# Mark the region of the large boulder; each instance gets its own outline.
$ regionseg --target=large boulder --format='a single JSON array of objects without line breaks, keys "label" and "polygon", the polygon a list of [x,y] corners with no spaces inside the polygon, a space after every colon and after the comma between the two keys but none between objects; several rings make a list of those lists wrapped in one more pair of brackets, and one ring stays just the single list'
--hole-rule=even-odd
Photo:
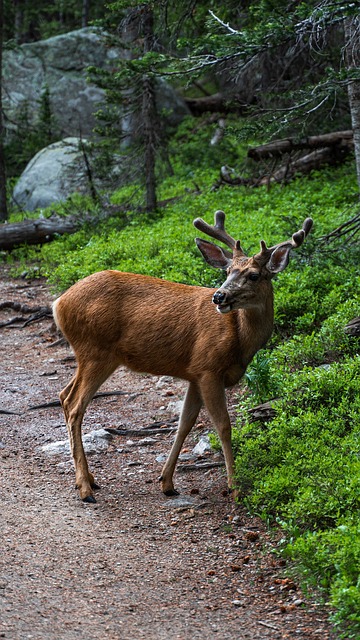
[{"label": "large boulder", "polygon": [[[11,134],[11,130],[17,128],[17,123],[27,121],[33,126],[39,121],[40,99],[45,90],[48,91],[51,113],[54,119],[59,139],[70,136],[90,136],[96,123],[95,114],[104,104],[104,91],[95,85],[88,83],[88,66],[94,66],[105,69],[110,69],[116,65],[116,59],[125,55],[121,50],[109,47],[102,31],[89,27],[50,38],[46,40],[24,44],[12,50],[4,51],[3,58],[3,104],[7,135]],[[188,111],[185,103],[166,82],[158,82],[158,105],[168,114],[166,118],[176,125]]]},{"label": "large boulder", "polygon": [[80,140],[74,137],[68,137],[61,141],[52,144],[38,152],[28,164],[16,185],[13,192],[13,202],[23,210],[32,211],[38,208],[44,208],[56,202],[64,201],[72,194],[76,192],[83,194],[89,193],[89,186],[84,156],[79,146]]}]

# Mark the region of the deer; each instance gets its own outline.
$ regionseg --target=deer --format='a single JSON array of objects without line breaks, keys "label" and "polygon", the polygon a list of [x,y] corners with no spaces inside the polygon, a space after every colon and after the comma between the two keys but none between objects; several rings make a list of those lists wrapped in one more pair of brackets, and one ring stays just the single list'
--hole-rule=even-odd
[{"label": "deer", "polygon": [[176,283],[148,276],[111,270],[96,272],[75,283],[53,303],[53,315],[56,324],[72,348],[77,362],[76,374],[59,394],[66,423],[75,470],[76,486],[83,502],[95,503],[94,490],[99,488],[89,469],[82,442],[81,429],[86,408],[99,388],[120,365],[134,371],[183,379],[188,385],[175,437],[159,479],[163,493],[167,496],[177,495],[173,480],[176,464],[185,439],[196,422],[200,409],[204,406],[219,437],[225,461],[228,491],[237,496],[234,473],[234,459],[231,441],[231,424],[227,406],[225,389],[238,383],[257,351],[265,346],[273,331],[274,313],[272,279],[287,267],[291,251],[301,245],[314,223],[311,218],[305,219],[302,228],[293,234],[291,240],[269,247],[261,240],[260,251],[250,258],[245,255],[240,243],[225,231],[225,212],[215,211],[214,226],[197,217],[193,223],[197,230],[225,245],[227,249],[197,236],[195,241],[205,261],[215,268],[226,271],[226,279],[218,289]]}]

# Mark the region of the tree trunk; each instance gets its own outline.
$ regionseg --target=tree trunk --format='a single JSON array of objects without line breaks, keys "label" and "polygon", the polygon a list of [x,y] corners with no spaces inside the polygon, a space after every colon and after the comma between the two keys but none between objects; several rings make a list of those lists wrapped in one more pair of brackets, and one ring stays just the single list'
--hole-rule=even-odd
[{"label": "tree trunk", "polygon": [[[152,211],[156,209],[157,203],[155,170],[156,166],[156,137],[157,117],[154,81],[149,75],[144,75],[143,81],[142,121],[144,144],[145,186],[146,186],[146,207],[147,211]],[[147,4],[142,21],[144,40],[144,55],[153,49],[154,43],[153,20],[153,13],[151,7]]]},{"label": "tree trunk", "polygon": [[84,28],[88,26],[89,19],[90,1],[91,0],[83,0],[82,5],[82,28]]},{"label": "tree trunk", "polygon": [[14,7],[15,11],[14,22],[14,39],[17,44],[21,44],[22,37],[23,19],[23,8],[19,0],[14,0]]},{"label": "tree trunk", "polygon": [[5,165],[3,141],[4,137],[3,117],[2,98],[2,59],[3,43],[4,21],[4,11],[3,0],[0,0],[0,222],[5,222],[8,218],[6,188],[6,180]]},{"label": "tree trunk", "polygon": [[155,211],[157,204],[155,167],[156,163],[155,149],[156,145],[156,134],[155,136],[156,118],[155,93],[152,79],[144,75],[143,90],[143,103],[142,116],[143,124],[144,146],[145,183],[146,191],[146,207],[147,211]]},{"label": "tree trunk", "polygon": [[[346,59],[347,69],[350,76],[355,71],[359,72],[360,66],[360,18],[357,16],[346,18],[344,25]],[[351,117],[353,133],[357,177],[360,195],[360,79],[351,80],[351,78],[348,83],[348,94]]]}]

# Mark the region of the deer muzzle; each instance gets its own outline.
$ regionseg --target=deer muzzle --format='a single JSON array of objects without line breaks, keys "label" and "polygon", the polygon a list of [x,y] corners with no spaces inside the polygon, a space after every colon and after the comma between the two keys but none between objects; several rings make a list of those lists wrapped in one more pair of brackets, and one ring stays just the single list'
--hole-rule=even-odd
[{"label": "deer muzzle", "polygon": [[212,299],[213,303],[217,306],[217,311],[222,314],[230,312],[232,309],[232,305],[227,302],[227,296],[226,292],[220,289],[214,293]]}]

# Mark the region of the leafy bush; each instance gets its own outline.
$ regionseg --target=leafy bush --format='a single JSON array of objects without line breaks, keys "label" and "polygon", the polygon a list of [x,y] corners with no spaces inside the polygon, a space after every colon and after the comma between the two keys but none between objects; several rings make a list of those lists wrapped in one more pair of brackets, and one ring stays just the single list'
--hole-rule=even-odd
[{"label": "leafy bush", "polygon": [[[296,561],[309,581],[315,580],[331,590],[332,600],[338,608],[337,620],[351,620],[352,629],[360,630],[360,619],[358,615],[360,563],[360,540],[353,525],[360,516],[360,357],[345,357],[341,362],[314,368],[307,367],[296,373],[282,376],[281,399],[275,403],[277,414],[274,420],[262,427],[258,423],[246,424],[234,434],[234,445],[237,451],[236,462],[236,473],[240,489],[246,494],[246,502],[250,508],[266,519],[277,518],[286,532],[286,554]],[[347,556],[338,544],[344,545],[345,532],[347,532]],[[329,544],[327,548],[324,544],[325,539]]]},{"label": "leafy bush", "polygon": [[301,270],[292,270],[283,274],[276,284],[275,306],[276,316],[276,330],[280,333],[310,333],[321,326],[322,322],[332,314],[339,304],[344,303],[359,292],[360,278],[356,271],[349,269],[349,263],[345,266],[336,266],[324,263],[317,265],[304,265]]},{"label": "leafy bush", "polygon": [[332,617],[334,622],[339,624],[345,630],[343,638],[358,638],[360,629],[360,527],[357,521],[349,520],[348,524],[340,524],[336,528],[324,531],[309,531],[305,534],[294,539],[284,550],[284,554],[299,566],[308,583],[315,587],[320,586],[330,592],[330,602],[335,608],[335,612]]}]

